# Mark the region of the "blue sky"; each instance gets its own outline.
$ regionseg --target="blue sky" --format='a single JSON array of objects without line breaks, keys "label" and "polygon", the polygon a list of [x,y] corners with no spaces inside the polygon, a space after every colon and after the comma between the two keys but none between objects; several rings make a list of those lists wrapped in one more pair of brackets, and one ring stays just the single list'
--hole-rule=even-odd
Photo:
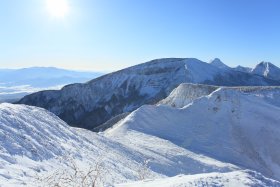
[{"label": "blue sky", "polygon": [[52,66],[83,70],[112,71],[157,58],[172,57],[194,57],[206,61],[218,57],[228,65],[233,66],[240,64],[246,66],[253,66],[261,61],[269,61],[280,66],[280,0],[274,0],[67,0],[70,8],[68,14],[61,18],[53,18],[46,9],[46,0],[0,0],[0,68],[12,68],[36,66]]}]

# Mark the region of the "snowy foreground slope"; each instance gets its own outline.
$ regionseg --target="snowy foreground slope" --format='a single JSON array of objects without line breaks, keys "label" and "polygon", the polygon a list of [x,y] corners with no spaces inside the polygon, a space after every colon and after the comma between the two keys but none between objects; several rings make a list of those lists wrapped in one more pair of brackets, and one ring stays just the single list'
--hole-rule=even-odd
[{"label": "snowy foreground slope", "polygon": [[[43,109],[21,105],[0,104],[0,140],[0,186],[19,186],[23,185],[32,186],[53,186],[60,181],[62,186],[69,186],[66,181],[60,180],[56,177],[51,177],[51,175],[64,177],[63,172],[69,173],[74,172],[73,167],[76,166],[85,173],[98,165],[102,165],[102,169],[98,170],[101,174],[99,183],[113,183],[137,180],[137,169],[141,167],[144,157],[138,153],[134,153],[121,145],[89,131],[71,128],[61,120],[53,114]],[[70,186],[80,186],[80,181],[73,181]],[[149,171],[149,175],[153,177],[162,175]]]},{"label": "snowy foreground slope", "polygon": [[[22,105],[0,104],[0,186],[90,186],[92,179],[96,179],[97,186],[128,186],[142,186],[146,185],[147,181],[132,184],[133,181],[145,180],[149,179],[152,186],[163,186],[160,184],[166,180],[170,184],[174,182],[174,185],[168,186],[182,186],[177,179],[181,179],[181,184],[195,184],[198,186],[208,181],[219,186],[226,184],[234,187],[236,183],[245,186],[280,186],[280,183],[272,179],[268,179],[259,173],[231,164],[190,151],[182,147],[172,143],[172,139],[168,138],[163,139],[150,133],[146,134],[140,131],[128,130],[121,137],[115,134],[120,131],[120,126],[124,127],[124,124],[116,125],[110,133],[100,134],[81,129],[70,127],[53,114],[43,109]],[[83,180],[88,172],[90,177]],[[158,107],[154,107],[156,112]],[[122,128],[122,133],[126,130]],[[128,119],[132,120],[131,115]],[[75,180],[67,180],[73,179],[73,175]]]}]

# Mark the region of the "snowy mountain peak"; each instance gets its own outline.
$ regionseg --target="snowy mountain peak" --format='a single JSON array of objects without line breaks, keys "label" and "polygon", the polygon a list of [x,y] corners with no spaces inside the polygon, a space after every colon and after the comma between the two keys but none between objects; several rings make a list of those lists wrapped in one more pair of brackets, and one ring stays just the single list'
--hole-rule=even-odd
[{"label": "snowy mountain peak", "polygon": [[223,63],[219,58],[215,58],[215,59],[210,61],[210,65],[211,64],[217,67],[222,69],[226,69],[230,68],[230,67]]},{"label": "snowy mountain peak", "polygon": [[262,65],[266,66],[273,65],[271,62],[263,61],[261,61],[261,62],[257,64],[257,66]]},{"label": "snowy mountain peak", "polygon": [[256,68],[253,68],[251,72],[254,74],[260,75],[268,78],[276,80],[280,80],[280,68],[279,68],[273,64],[269,62],[263,62],[265,61],[261,62],[254,67]]},{"label": "snowy mountain peak", "polygon": [[263,61],[259,63],[258,63],[253,70],[254,72],[254,70],[256,71],[260,71],[264,72],[265,77],[269,72],[269,69],[272,67],[277,67],[272,64],[273,63]]}]

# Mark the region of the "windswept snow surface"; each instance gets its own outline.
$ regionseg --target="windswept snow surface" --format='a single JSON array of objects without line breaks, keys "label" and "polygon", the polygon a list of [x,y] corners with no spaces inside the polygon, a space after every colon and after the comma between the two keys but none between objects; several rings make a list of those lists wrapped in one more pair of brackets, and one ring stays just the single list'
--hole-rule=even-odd
[{"label": "windswept snow surface", "polygon": [[[71,128],[61,120],[53,114],[43,109],[21,105],[1,104],[0,111],[0,186],[19,186],[23,185],[32,186],[41,186],[35,179],[38,176],[47,176],[57,170],[63,170],[63,168],[70,168],[70,160],[74,160],[82,169],[86,170],[91,164],[100,160],[105,164],[104,167],[110,171],[110,174],[103,176],[108,183],[119,182],[124,182],[137,179],[135,170],[140,167],[143,158],[122,146],[94,133],[79,129]],[[160,175],[150,171],[151,178]]]},{"label": "windswept snow surface", "polygon": [[255,170],[275,179],[280,180],[280,122],[280,110],[279,105],[272,102],[279,103],[279,97],[273,98],[272,93],[279,93],[279,88],[262,89],[260,88],[256,89],[244,88],[246,92],[233,88],[220,88],[209,95],[198,99],[186,106],[180,109],[174,108],[167,106],[143,106],[115,125],[113,128],[106,131],[107,136],[129,145],[129,141],[134,134],[141,133],[148,135],[155,136],[170,141],[178,146],[183,147],[194,152],[203,154],[216,159],[234,164],[243,167]]},{"label": "windswept snow surface", "polygon": [[187,175],[180,175],[173,177],[162,179],[151,180],[147,180],[139,182],[128,183],[124,184],[116,185],[116,187],[190,187],[197,186],[201,187],[206,186],[225,187],[223,186],[232,187],[237,187],[260,186],[276,186],[280,185],[280,183],[278,182],[264,177],[258,173],[250,171],[236,171],[225,173],[209,173],[205,174]]},{"label": "windswept snow surface", "polygon": [[[238,176],[241,181],[248,181],[248,184],[260,184],[260,180],[264,184],[269,184],[280,185],[278,182],[269,179],[265,179],[261,174],[254,175],[240,167],[199,154],[192,152],[165,139],[138,131],[130,131],[124,136],[116,136],[112,137],[106,134],[98,134],[87,130],[70,127],[52,113],[40,108],[22,105],[0,104],[0,186],[56,186],[39,179],[51,176],[58,171],[65,171],[70,172],[72,167],[71,163],[73,162],[82,170],[87,171],[92,164],[102,161],[102,168],[106,171],[102,173],[102,182],[97,186],[113,186],[119,184],[136,181],[144,178],[152,180],[170,177],[180,178],[180,174],[186,175],[187,180],[192,179],[198,186],[209,178],[216,180],[217,184],[235,184]],[[119,131],[119,126],[114,128]],[[166,179],[172,181],[174,178]],[[65,184],[59,184],[63,186],[68,186]],[[237,172],[237,174],[232,174],[232,172]],[[76,184],[73,186],[78,186],[81,184]]]}]

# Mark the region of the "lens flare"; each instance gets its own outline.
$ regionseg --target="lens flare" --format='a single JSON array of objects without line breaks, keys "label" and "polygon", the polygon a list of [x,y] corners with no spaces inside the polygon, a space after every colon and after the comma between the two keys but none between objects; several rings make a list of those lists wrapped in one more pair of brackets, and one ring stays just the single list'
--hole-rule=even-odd
[{"label": "lens flare", "polygon": [[51,16],[57,18],[62,18],[66,16],[69,11],[69,9],[70,9],[68,0],[46,0],[46,3],[47,9]]}]

